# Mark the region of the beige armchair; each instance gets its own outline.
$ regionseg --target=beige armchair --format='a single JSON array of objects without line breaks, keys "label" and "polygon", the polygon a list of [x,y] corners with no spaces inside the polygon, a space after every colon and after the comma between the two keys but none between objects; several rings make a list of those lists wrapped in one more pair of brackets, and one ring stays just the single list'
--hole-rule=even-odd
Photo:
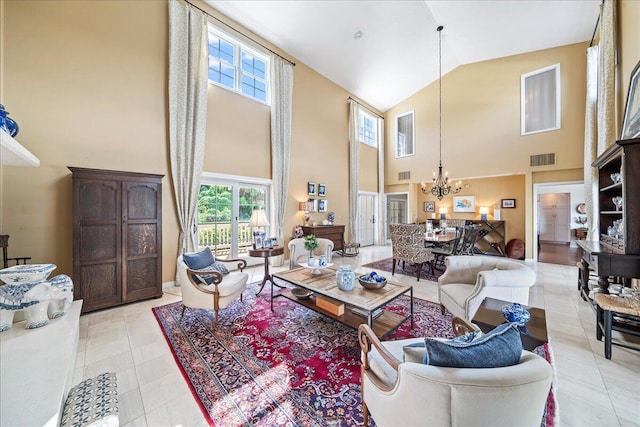
[{"label": "beige armchair", "polygon": [[392,242],[393,263],[392,270],[392,276],[395,272],[396,262],[403,261],[403,269],[405,266],[405,262],[416,264],[417,281],[419,281],[421,271],[424,264],[428,264],[433,274],[434,270],[434,256],[430,248],[424,248],[426,228],[424,224],[389,224],[390,233]]},{"label": "beige armchair", "polygon": [[183,306],[181,317],[183,316],[186,307],[202,309],[214,310],[216,323],[218,319],[218,311],[225,308],[239,296],[242,302],[242,293],[247,289],[248,274],[242,271],[246,266],[246,260],[234,259],[230,260],[216,259],[216,261],[226,263],[237,262],[238,271],[232,271],[224,275],[217,271],[205,270],[196,270],[188,269],[181,254],[177,260],[177,281],[182,290],[182,300]]},{"label": "beige armchair", "polygon": [[[303,238],[295,238],[288,242],[289,256],[289,265],[290,269],[298,267],[300,263],[304,263],[307,262],[309,255],[309,251],[304,247],[305,239]],[[313,251],[313,255],[316,256],[325,255],[329,264],[331,262],[334,245],[331,240],[323,238],[317,238],[318,243],[318,247]]]},{"label": "beige armchair", "polygon": [[532,269],[520,262],[506,258],[491,256],[476,256],[461,255],[447,257],[445,261],[446,267],[445,273],[438,280],[438,294],[442,313],[446,307],[455,316],[471,320],[485,298],[489,297],[510,302],[515,302],[527,305],[529,298],[529,289],[536,282],[536,275]]},{"label": "beige armchair", "polygon": [[380,342],[370,328],[364,324],[359,327],[359,341],[362,352],[361,379],[364,425],[368,425],[368,417],[370,413],[378,427],[413,426],[540,426],[546,401],[552,382],[552,369],[548,362],[534,353],[523,351],[519,363],[512,366],[496,368],[446,368],[410,362],[403,362],[403,346],[424,341],[424,337],[394,341]]}]

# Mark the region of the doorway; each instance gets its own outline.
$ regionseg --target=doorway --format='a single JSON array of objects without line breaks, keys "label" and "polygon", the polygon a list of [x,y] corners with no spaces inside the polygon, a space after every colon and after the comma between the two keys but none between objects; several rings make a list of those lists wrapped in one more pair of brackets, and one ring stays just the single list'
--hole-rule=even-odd
[{"label": "doorway", "polygon": [[388,225],[395,223],[408,223],[408,193],[388,193],[384,196],[386,197],[386,208],[385,212],[386,214],[384,227],[386,240],[390,241],[389,229]]},{"label": "doorway", "polygon": [[360,192],[358,195],[358,211],[357,236],[357,240],[361,246],[373,246],[375,241],[376,208],[377,194]]},{"label": "doorway", "polygon": [[534,184],[534,198],[535,202],[534,217],[534,259],[541,262],[565,265],[575,265],[580,258],[580,251],[575,242],[576,238],[574,229],[584,226],[577,221],[577,215],[573,215],[574,207],[584,202],[584,186],[582,182],[560,182],[556,183]]},{"label": "doorway", "polygon": [[[261,263],[262,259],[249,257],[248,252],[253,243],[252,229],[248,224],[254,209],[264,209],[269,217],[268,196],[269,186],[265,184],[235,181],[224,179],[213,179],[205,176],[202,180],[198,200],[197,226],[198,230],[198,249],[201,250],[208,246],[217,258],[228,259],[245,259],[249,265]],[[266,226],[265,232],[269,238],[269,230]]]}]

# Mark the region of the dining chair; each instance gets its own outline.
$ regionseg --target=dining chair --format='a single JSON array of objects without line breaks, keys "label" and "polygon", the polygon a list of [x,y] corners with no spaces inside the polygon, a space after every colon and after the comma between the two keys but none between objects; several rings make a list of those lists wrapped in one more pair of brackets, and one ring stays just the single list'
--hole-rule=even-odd
[{"label": "dining chair", "polygon": [[22,264],[26,264],[26,260],[31,260],[31,257],[8,257],[8,247],[9,235],[0,235],[0,247],[2,248],[3,256],[3,268],[9,268],[9,261],[15,261],[16,265]]}]

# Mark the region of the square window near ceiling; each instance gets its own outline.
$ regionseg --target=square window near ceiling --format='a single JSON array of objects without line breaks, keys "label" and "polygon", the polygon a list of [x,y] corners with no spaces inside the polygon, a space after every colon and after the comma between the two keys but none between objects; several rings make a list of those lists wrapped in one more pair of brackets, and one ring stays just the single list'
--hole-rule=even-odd
[{"label": "square window near ceiling", "polygon": [[209,46],[208,50],[209,56],[209,66],[208,75],[209,81],[267,104],[269,103],[269,57],[259,53],[247,45],[237,40],[210,24],[209,25]]},{"label": "square window near ceiling", "polygon": [[373,147],[377,147],[378,143],[378,120],[373,115],[369,114],[361,109],[359,109],[358,118],[358,134],[360,142]]},{"label": "square window near ceiling", "polygon": [[556,64],[522,75],[521,78],[521,134],[526,135],[541,132],[560,129],[561,125],[561,97],[560,64]]}]

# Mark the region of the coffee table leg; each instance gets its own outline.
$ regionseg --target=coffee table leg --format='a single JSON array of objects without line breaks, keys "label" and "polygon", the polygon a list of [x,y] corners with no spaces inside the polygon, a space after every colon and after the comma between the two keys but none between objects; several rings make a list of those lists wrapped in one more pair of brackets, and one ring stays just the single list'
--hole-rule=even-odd
[{"label": "coffee table leg", "polygon": [[372,323],[373,320],[372,313],[370,310],[368,313],[367,320],[368,326],[371,328],[373,328]]}]

